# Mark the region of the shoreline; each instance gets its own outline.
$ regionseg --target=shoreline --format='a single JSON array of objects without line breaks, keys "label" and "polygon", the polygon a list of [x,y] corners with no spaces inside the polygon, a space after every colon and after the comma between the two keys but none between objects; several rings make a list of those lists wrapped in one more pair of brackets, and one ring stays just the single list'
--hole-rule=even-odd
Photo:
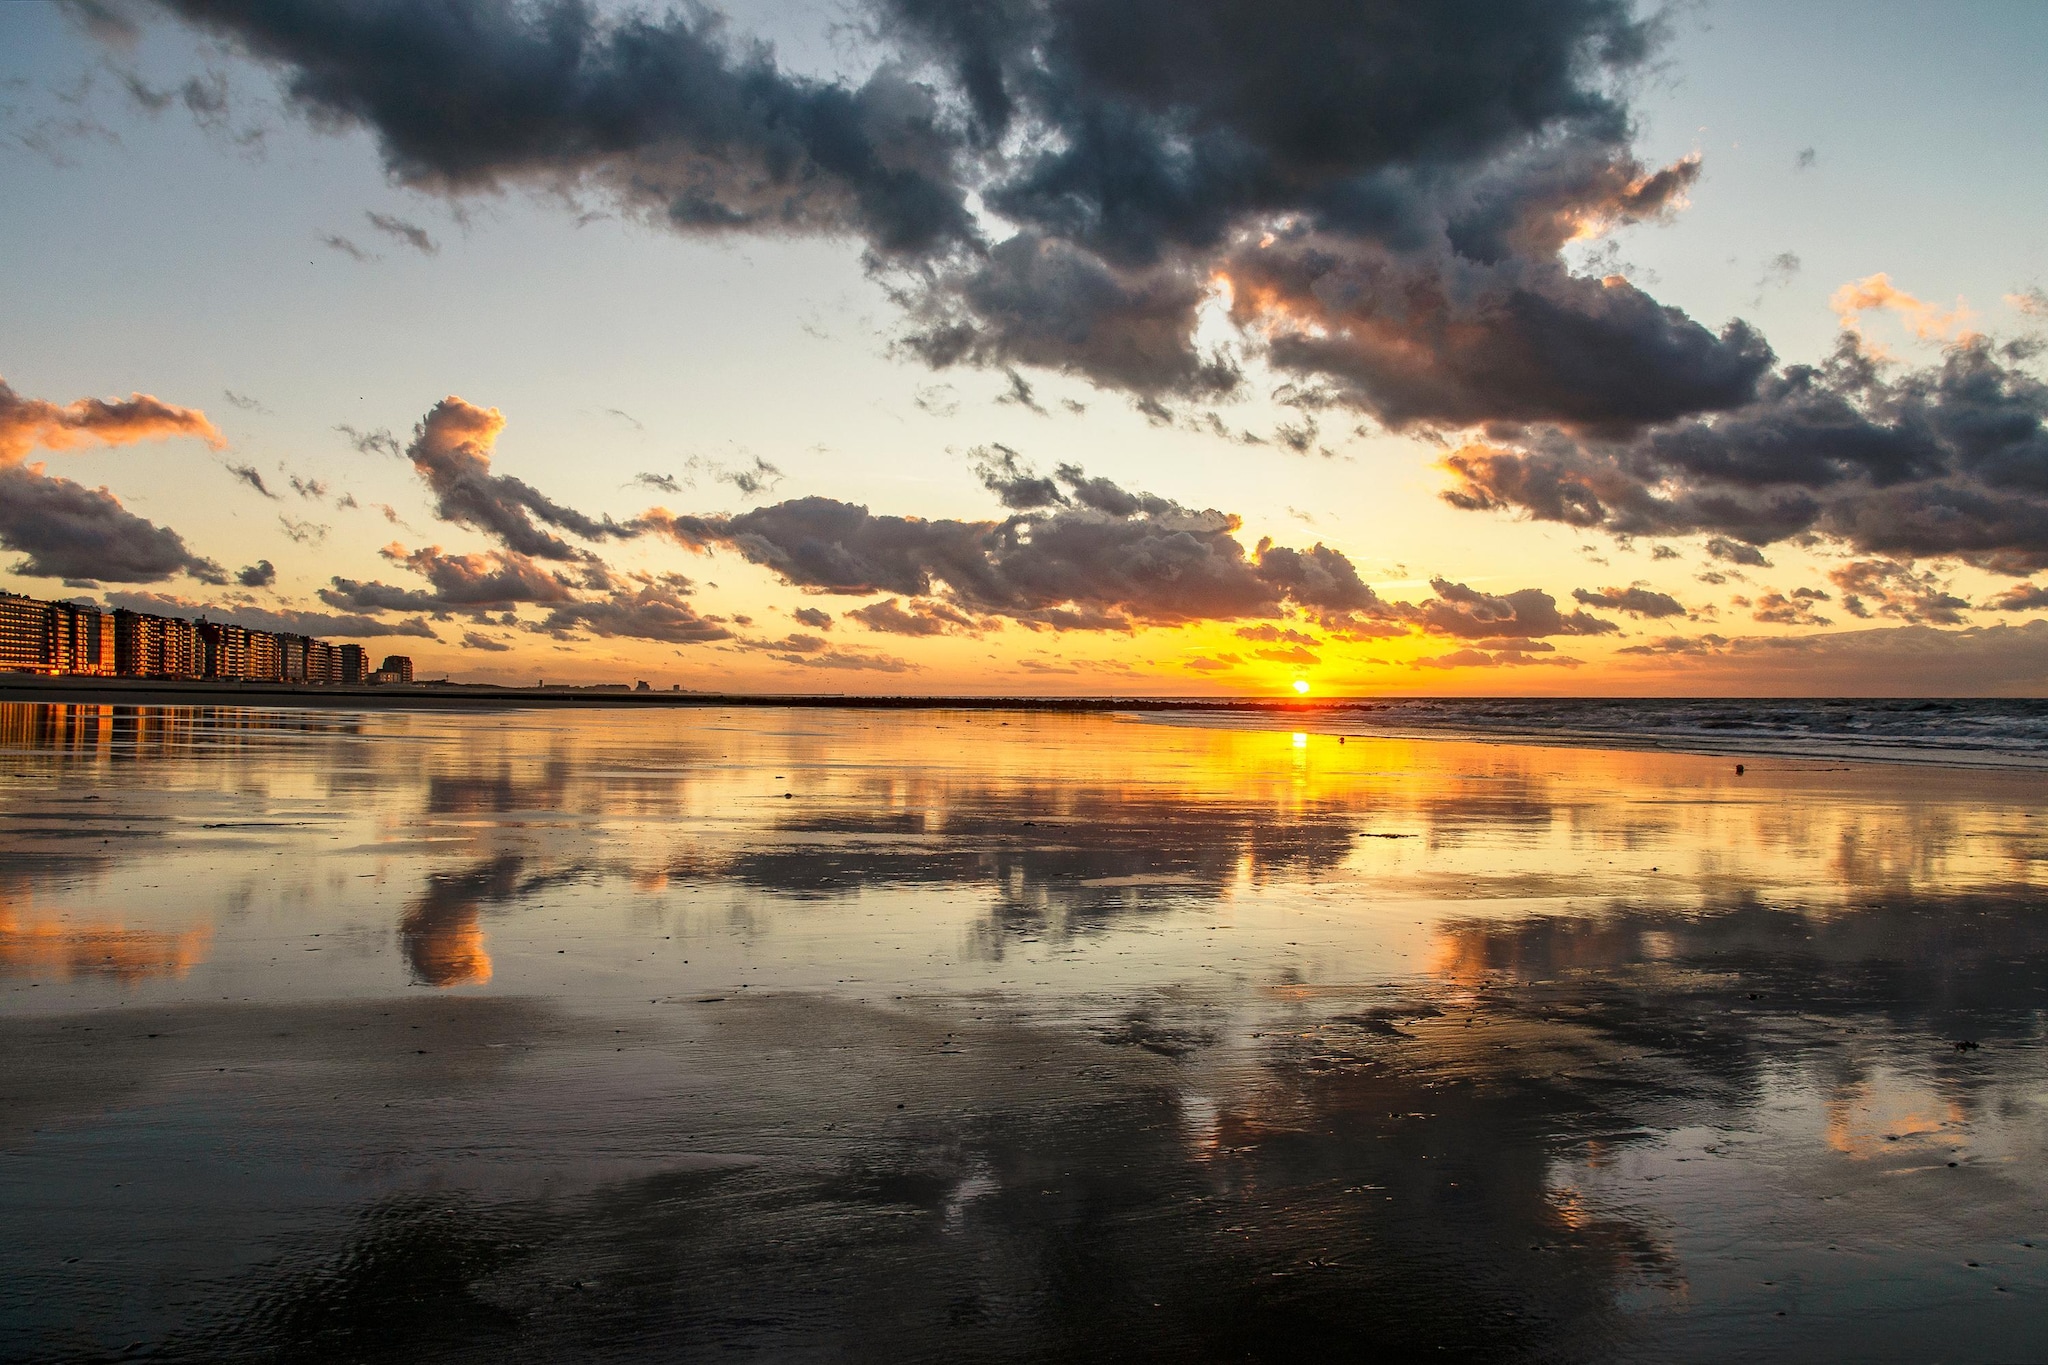
[{"label": "shoreline", "polygon": [[994,710],[1090,712],[1183,710],[1252,713],[1276,712],[1310,714],[1378,705],[1359,699],[1074,697],[727,693],[630,690],[624,686],[520,688],[481,684],[429,683],[374,685],[311,684],[0,674],[0,703],[175,705],[286,705],[312,709],[575,708],[616,707],[893,709],[898,710]]},{"label": "shoreline", "polygon": [[2006,703],[2012,699],[1544,698],[1225,698],[796,694],[635,691],[622,686],[524,688],[452,683],[335,685],[15,674],[0,674],[0,703],[95,706],[261,708],[315,711],[481,712],[519,710],[661,709],[951,711],[1124,715],[1156,724],[1225,729],[1286,726],[1334,736],[1422,741],[1433,740],[1809,762],[1847,762],[2048,772],[2048,745],[2000,747],[1931,726],[1853,731],[1738,726],[1711,729],[1586,725],[1583,718],[1513,719],[1472,715],[1434,724],[1412,707],[1672,707],[1908,707],[1912,710]]}]

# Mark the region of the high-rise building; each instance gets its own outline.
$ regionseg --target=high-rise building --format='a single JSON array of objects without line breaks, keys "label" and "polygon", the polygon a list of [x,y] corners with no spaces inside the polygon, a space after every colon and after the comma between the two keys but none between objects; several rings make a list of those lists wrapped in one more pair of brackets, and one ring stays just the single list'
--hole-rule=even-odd
[{"label": "high-rise building", "polygon": [[383,673],[395,675],[395,681],[410,684],[413,680],[413,662],[409,656],[399,655],[391,655],[385,657],[378,671]]},{"label": "high-rise building", "polygon": [[336,648],[327,642],[316,639],[307,639],[305,647],[305,680],[310,683],[330,685],[340,681],[339,659]]},{"label": "high-rise building", "polygon": [[[330,683],[365,679],[368,660],[360,645],[335,646],[303,635],[255,631],[228,623],[163,616],[121,608],[108,613],[87,604],[46,602],[0,591],[0,670],[129,677]],[[404,678],[410,681],[410,660],[394,655],[403,666]]]},{"label": "high-rise building", "polygon": [[197,625],[202,657],[201,667],[204,677],[226,680],[247,678],[248,674],[248,630],[228,623],[202,621]]},{"label": "high-rise building", "polygon": [[282,680],[282,655],[279,638],[270,632],[248,631],[248,676],[249,680],[272,682]]},{"label": "high-rise building", "polygon": [[159,617],[160,657],[160,676],[171,678],[197,678],[203,676],[203,658],[195,622],[182,618]]},{"label": "high-rise building", "polygon": [[0,592],[0,670],[44,672],[54,671],[51,647],[51,616],[48,604],[16,594]]},{"label": "high-rise building", "polygon": [[126,609],[117,609],[114,614],[116,645],[116,668],[119,675],[135,677],[159,677],[163,655],[162,636],[163,618]]},{"label": "high-rise building", "polygon": [[56,672],[89,675],[107,675],[115,672],[113,623],[97,608],[73,603],[50,603],[52,663]]}]

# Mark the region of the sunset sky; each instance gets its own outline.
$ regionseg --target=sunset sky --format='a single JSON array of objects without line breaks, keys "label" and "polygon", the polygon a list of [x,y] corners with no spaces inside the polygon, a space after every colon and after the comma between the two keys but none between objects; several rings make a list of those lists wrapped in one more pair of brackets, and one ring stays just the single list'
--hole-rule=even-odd
[{"label": "sunset sky", "polygon": [[0,588],[300,631],[414,656],[420,675],[800,692],[1239,694],[1612,694],[2048,692],[2048,172],[2048,8],[2035,3],[1695,3],[1658,11],[1599,0],[1472,0],[1416,6],[1199,0],[843,0],[674,9],[482,0],[29,0],[0,13]]}]

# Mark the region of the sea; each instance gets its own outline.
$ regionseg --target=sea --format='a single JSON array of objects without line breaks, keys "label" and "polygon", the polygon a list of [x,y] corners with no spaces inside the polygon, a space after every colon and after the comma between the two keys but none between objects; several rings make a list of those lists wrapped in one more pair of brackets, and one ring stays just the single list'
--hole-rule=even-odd
[{"label": "sea", "polygon": [[2040,1360],[2048,1332],[2048,806],[2038,702],[1379,701],[1274,712],[735,706],[457,709],[0,704],[0,1361],[1613,1361]]},{"label": "sea", "polygon": [[[2048,767],[2048,701],[2025,699],[1843,699],[1391,698],[1332,703],[1304,711],[1302,723],[1329,733],[1470,737],[1593,747],[1649,748],[1702,753],[1767,754],[1974,766],[2030,768]],[[1273,725],[1271,719],[1192,711],[1158,713],[1168,723]]]}]

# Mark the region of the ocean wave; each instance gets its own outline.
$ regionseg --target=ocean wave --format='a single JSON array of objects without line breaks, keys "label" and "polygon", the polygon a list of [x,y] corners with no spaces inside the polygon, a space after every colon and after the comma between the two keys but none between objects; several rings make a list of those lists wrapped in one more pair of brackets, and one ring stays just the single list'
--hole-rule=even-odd
[{"label": "ocean wave", "polygon": [[1229,712],[1205,710],[1150,712],[1145,720],[1210,727],[1307,730],[1315,733],[1399,737],[1438,736],[1585,746],[2012,768],[2048,768],[2048,701],[2012,699],[1813,700],[1673,699],[1468,699],[1410,698],[1326,703],[1281,711]]}]

